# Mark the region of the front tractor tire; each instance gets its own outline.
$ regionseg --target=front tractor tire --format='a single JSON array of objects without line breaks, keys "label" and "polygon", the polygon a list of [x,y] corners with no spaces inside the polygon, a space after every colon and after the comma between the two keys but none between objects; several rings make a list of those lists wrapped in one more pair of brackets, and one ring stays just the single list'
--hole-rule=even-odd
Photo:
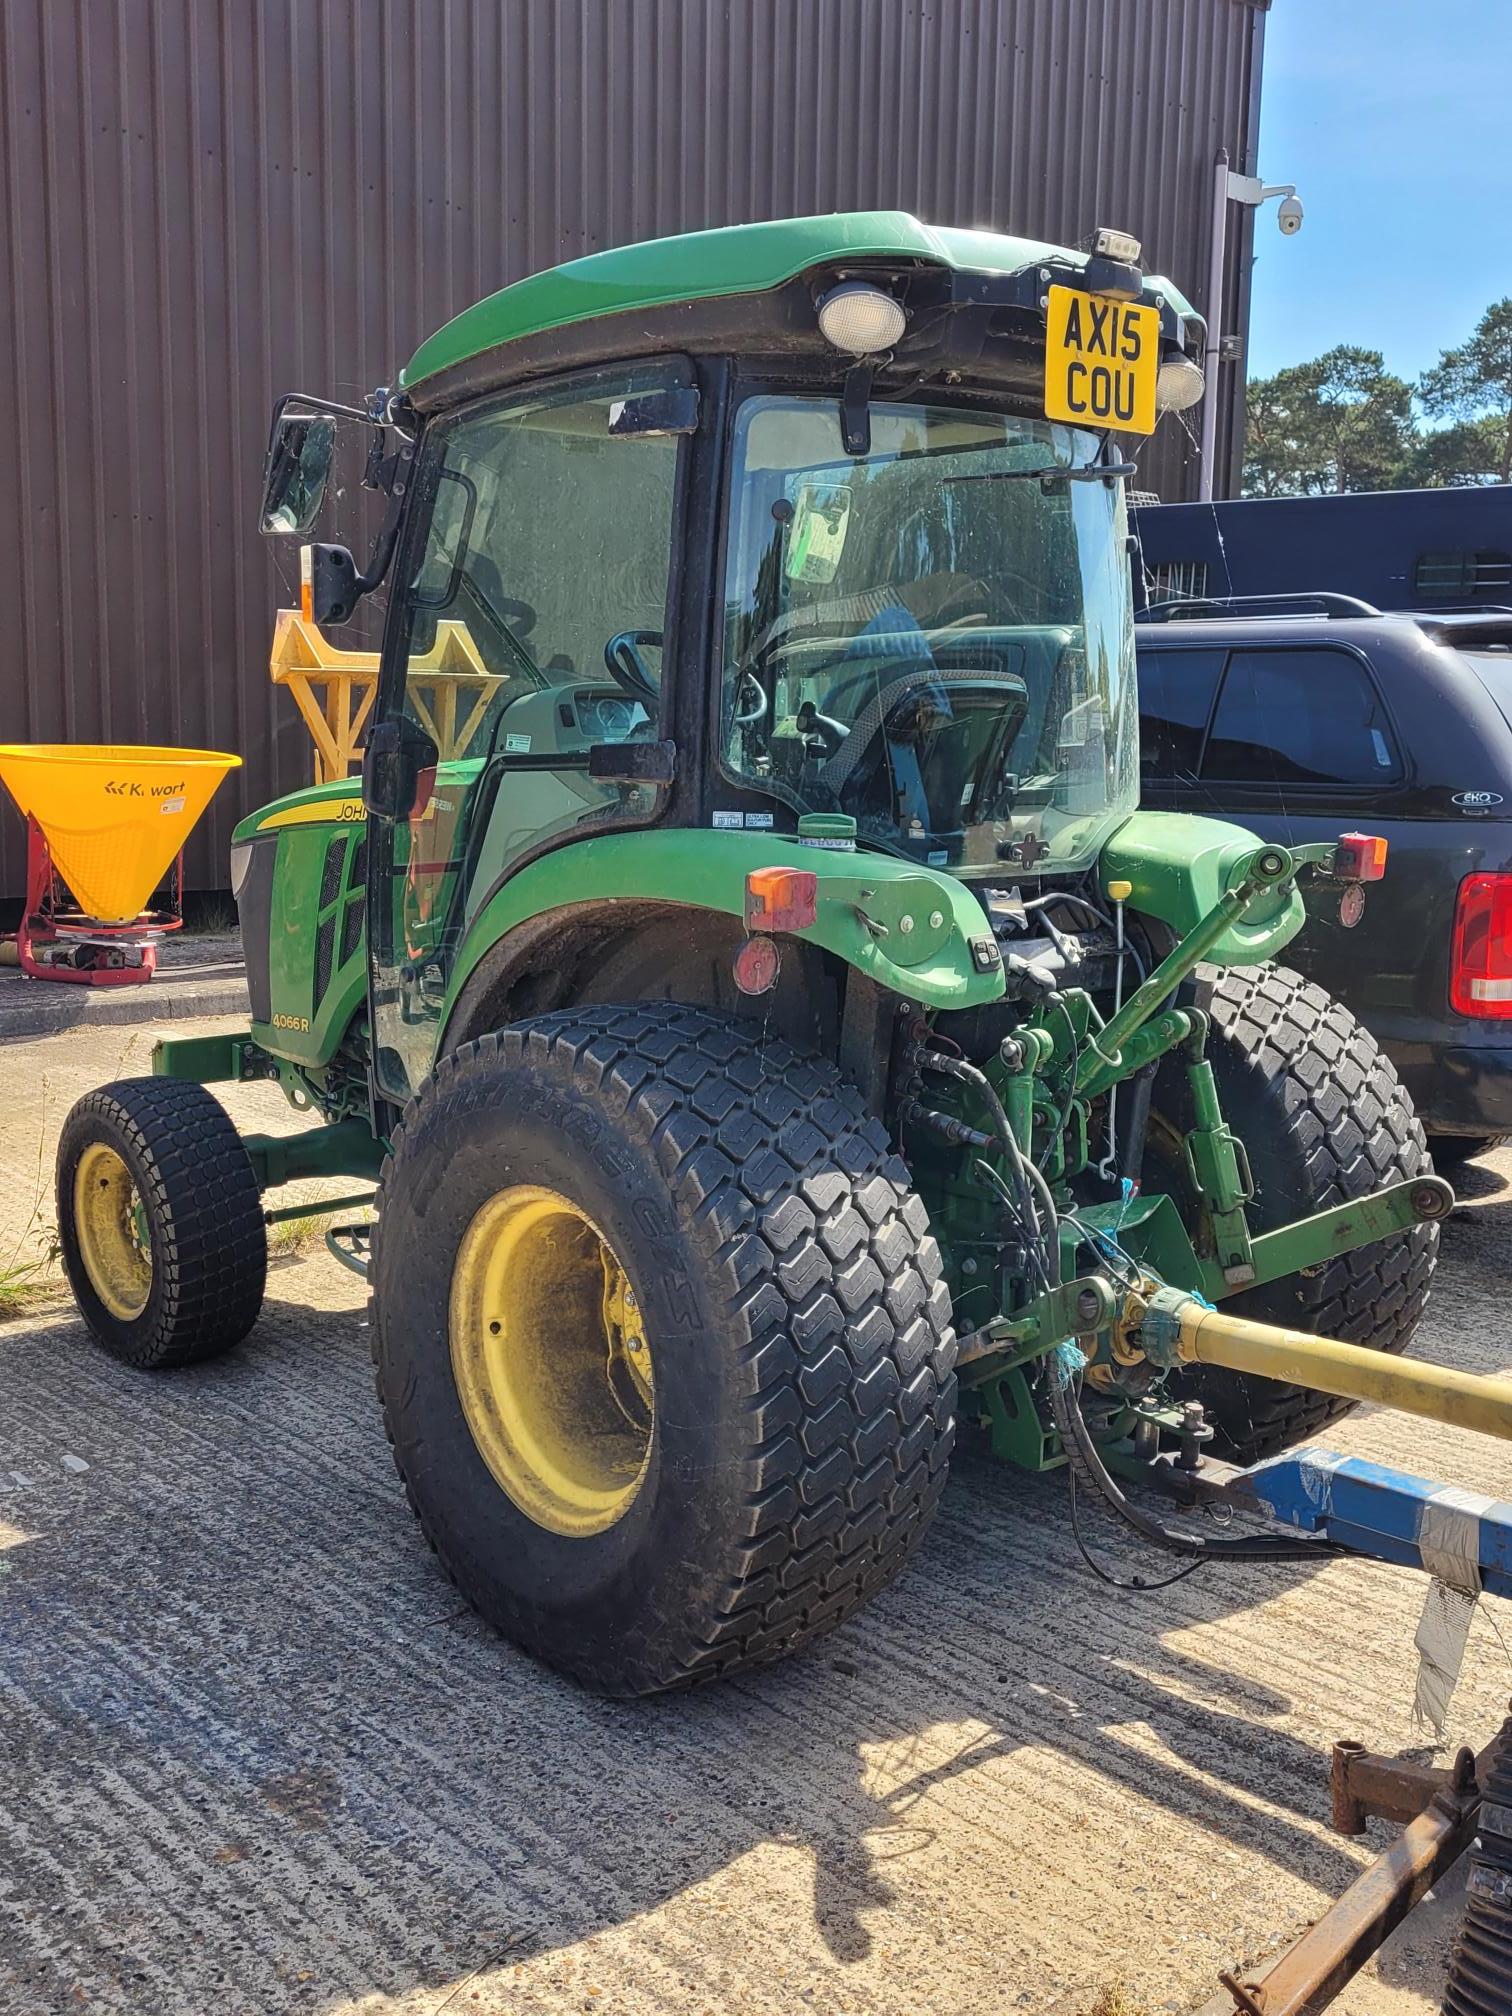
[{"label": "front tractor tire", "polygon": [[374,1359],[385,1421],[410,1502],[447,1573],[488,1622],[533,1654],[605,1695],[645,1696],[758,1664],[813,1643],[896,1576],[927,1526],[945,1482],[955,1417],[954,1339],[938,1250],[906,1170],[856,1091],[823,1058],[705,1009],[658,1004],[564,1009],[485,1037],[444,1058],[405,1113],[383,1173],[372,1261]]},{"label": "front tractor tire", "polygon": [[[1432,1170],[1427,1143],[1413,1106],[1388,1057],[1343,1004],[1287,967],[1263,966],[1200,975],[1195,999],[1212,1017],[1208,1048],[1226,1121],[1247,1150],[1256,1188],[1248,1213],[1252,1232],[1261,1233]],[[1426,1303],[1438,1245],[1438,1226],[1423,1224],[1329,1260],[1316,1268],[1240,1292],[1224,1305],[1236,1314],[1396,1354],[1410,1345]],[[1318,1432],[1355,1404],[1302,1387],[1221,1369],[1200,1366],[1171,1381],[1178,1396],[1202,1400],[1222,1454],[1245,1465],[1263,1460]],[[1156,1108],[1182,1115],[1186,1109],[1174,1059],[1156,1082]],[[1163,1151],[1157,1126],[1146,1176],[1173,1175],[1170,1136]]]},{"label": "front tractor tire", "polygon": [[110,1083],[82,1097],[71,1110],[61,1131],[56,1164],[57,1214],[62,1263],[81,1312],[93,1335],[111,1354],[132,1368],[154,1370],[185,1366],[219,1356],[243,1340],[259,1314],[266,1280],[267,1246],[260,1194],[251,1161],[227,1112],[203,1085],[164,1077]]}]

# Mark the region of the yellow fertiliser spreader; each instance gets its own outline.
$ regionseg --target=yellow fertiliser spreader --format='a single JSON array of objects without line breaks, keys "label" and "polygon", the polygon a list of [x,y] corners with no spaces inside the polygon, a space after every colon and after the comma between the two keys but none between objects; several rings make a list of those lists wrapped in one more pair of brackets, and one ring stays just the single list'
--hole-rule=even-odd
[{"label": "yellow fertiliser spreader", "polygon": [[[28,822],[28,866],[25,908],[17,937],[19,963],[29,976],[96,985],[131,984],[151,979],[161,936],[181,923],[182,846],[226,772],[240,765],[240,757],[212,751],[124,745],[0,744],[0,777]],[[171,876],[168,902],[150,909],[151,898]]]}]

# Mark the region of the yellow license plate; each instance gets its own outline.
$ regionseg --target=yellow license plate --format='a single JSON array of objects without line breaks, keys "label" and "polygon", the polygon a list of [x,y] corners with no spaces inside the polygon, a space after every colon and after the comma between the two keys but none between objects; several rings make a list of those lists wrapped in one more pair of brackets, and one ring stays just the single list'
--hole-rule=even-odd
[{"label": "yellow license plate", "polygon": [[1156,387],[1159,364],[1159,311],[1154,306],[1106,299],[1056,284],[1048,290],[1044,411],[1049,419],[1146,434],[1153,432],[1156,420]]}]

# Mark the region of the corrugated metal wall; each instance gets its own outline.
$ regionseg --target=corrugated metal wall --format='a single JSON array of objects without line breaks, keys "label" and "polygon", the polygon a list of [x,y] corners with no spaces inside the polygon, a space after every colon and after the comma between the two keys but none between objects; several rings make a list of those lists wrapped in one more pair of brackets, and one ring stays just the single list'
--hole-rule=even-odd
[{"label": "corrugated metal wall", "polygon": [[[390,375],[428,330],[501,283],[591,248],[733,220],[877,205],[1074,241],[1103,221],[1139,232],[1151,260],[1202,303],[1213,154],[1221,144],[1245,167],[1257,121],[1260,0],[199,0],[0,0],[0,269],[12,309],[0,322],[0,380],[11,387],[9,468],[0,486],[0,740],[113,739],[206,745],[239,751],[247,766],[221,793],[192,848],[191,883],[220,885],[233,818],[309,775],[311,747],[290,703],[265,672],[273,609],[292,595],[254,529],[267,417],[273,395],[292,387],[353,398]],[[1193,458],[1174,445],[1152,454],[1145,481],[1170,497],[1194,493]],[[0,821],[0,896],[21,888],[20,827],[8,808]],[[1234,244],[1231,314],[1243,315],[1244,241]]]}]

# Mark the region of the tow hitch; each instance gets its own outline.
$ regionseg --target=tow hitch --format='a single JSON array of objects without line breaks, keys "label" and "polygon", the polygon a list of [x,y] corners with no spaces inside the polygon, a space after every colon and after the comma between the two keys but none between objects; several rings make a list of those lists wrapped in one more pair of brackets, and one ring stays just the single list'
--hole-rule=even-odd
[{"label": "tow hitch", "polygon": [[[1223,1993],[1201,2015],[1299,2016],[1325,2008],[1473,1842],[1477,1850],[1444,2008],[1454,2016],[1506,2016],[1512,2009],[1512,1707],[1501,1730],[1478,1756],[1462,1747],[1449,1768],[1435,1769],[1369,1752],[1356,1741],[1336,1743],[1330,1773],[1331,1824],[1343,1835],[1360,1835],[1371,1817],[1402,1822],[1403,1830],[1296,1943],[1263,1972],[1222,1971]],[[1261,1514],[1353,1556],[1424,1569],[1441,1589],[1469,1605],[1481,1591],[1512,1596],[1512,1504],[1308,1445],[1243,1472],[1203,1461],[1195,1470],[1162,1465],[1156,1479],[1176,1498]],[[1408,1364],[1396,1371],[1450,1377],[1442,1369]],[[1479,1419],[1471,1424],[1505,1436],[1507,1427]]]}]

